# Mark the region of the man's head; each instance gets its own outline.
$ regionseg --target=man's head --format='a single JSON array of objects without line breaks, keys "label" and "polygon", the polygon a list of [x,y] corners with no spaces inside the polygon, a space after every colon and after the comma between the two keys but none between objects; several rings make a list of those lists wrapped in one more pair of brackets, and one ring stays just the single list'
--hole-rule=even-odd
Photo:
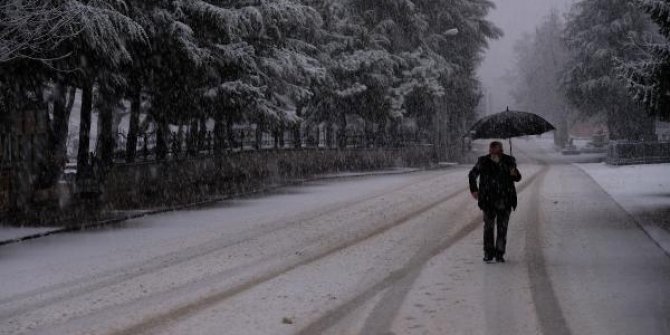
[{"label": "man's head", "polygon": [[501,142],[497,141],[494,141],[490,143],[489,148],[489,153],[493,155],[502,155],[503,153],[503,146]]}]

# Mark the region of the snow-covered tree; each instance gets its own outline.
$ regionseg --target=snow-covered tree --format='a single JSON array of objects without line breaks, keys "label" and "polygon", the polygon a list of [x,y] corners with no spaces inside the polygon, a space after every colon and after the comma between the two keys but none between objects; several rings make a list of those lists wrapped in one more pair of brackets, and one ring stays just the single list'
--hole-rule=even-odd
[{"label": "snow-covered tree", "polygon": [[623,75],[634,98],[644,104],[650,112],[666,120],[670,120],[670,1],[664,0],[635,0],[637,5],[650,15],[653,22],[657,25],[662,38],[650,38],[638,47],[646,51],[646,53],[641,60],[629,62],[622,62],[620,65]]},{"label": "snow-covered tree", "polygon": [[[214,119],[217,147],[233,144],[232,125],[241,122],[256,124],[259,132],[282,133],[287,126],[299,132],[301,121],[338,123],[342,141],[346,127],[346,113],[364,119],[368,142],[385,143],[386,131],[393,130],[401,117],[422,114],[416,98],[425,97],[433,116],[440,112],[460,123],[479,97],[474,71],[487,40],[501,33],[483,17],[493,4],[487,0],[466,1],[382,0],[277,0],[273,1],[239,0],[96,0],[10,1],[0,15],[3,37],[2,46],[5,63],[0,62],[0,88],[4,102],[12,95],[8,83],[24,82],[16,94],[34,98],[13,100],[41,103],[38,98],[45,89],[50,92],[53,152],[62,152],[73,91],[80,88],[82,94],[79,163],[87,162],[91,112],[98,111],[101,124],[98,148],[105,161],[111,160],[114,147],[111,122],[122,98],[130,101],[130,124],[126,142],[127,160],[134,161],[141,112],[146,113],[145,122],[155,123],[157,157],[166,157],[168,125],[190,125],[202,135],[208,119]],[[141,103],[144,95],[151,103]],[[20,22],[26,31],[18,29]]]},{"label": "snow-covered tree", "polygon": [[[309,40],[321,24],[321,19],[315,9],[290,0],[267,2],[246,1],[238,2],[216,1],[173,1],[173,11],[194,38],[193,46],[204,51],[205,57],[197,69],[186,69],[181,73],[162,74],[183,79],[191,77],[191,80],[182,80],[189,88],[176,88],[180,92],[191,92],[196,95],[194,99],[178,99],[185,103],[200,101],[199,105],[175,109],[175,103],[170,103],[167,108],[180,110],[177,116],[194,117],[205,116],[214,118],[217,142],[221,144],[226,131],[231,142],[231,131],[233,122],[252,122],[257,124],[259,131],[268,127],[297,121],[295,105],[311,96],[308,85],[324,75],[313,55],[316,49]],[[173,82],[161,80],[157,84]],[[188,108],[190,112],[182,113]]]},{"label": "snow-covered tree", "polygon": [[435,107],[436,114],[433,122],[437,127],[434,132],[440,142],[440,146],[448,150],[449,158],[457,157],[458,153],[454,152],[460,139],[475,116],[475,110],[480,98],[479,82],[476,75],[476,69],[481,60],[483,50],[488,46],[488,40],[502,37],[502,31],[490,22],[485,19],[488,13],[494,6],[493,2],[486,0],[467,1],[461,0],[458,1],[416,1],[417,6],[426,17],[428,29],[423,38],[423,44],[429,47],[432,52],[442,58],[452,68],[448,75],[440,75],[440,82],[444,88],[445,94],[437,100]]},{"label": "snow-covered tree", "polygon": [[[129,127],[126,142],[126,161],[131,162],[135,160],[137,141],[140,129],[140,112],[143,111],[153,116],[144,120],[163,121],[159,130],[163,133],[158,142],[165,146],[164,138],[169,115],[176,109],[186,112],[193,103],[179,104],[185,97],[175,92],[190,92],[191,84],[187,77],[172,76],[181,72],[197,75],[196,69],[204,63],[208,52],[199,46],[191,28],[183,22],[183,18],[172,3],[160,0],[127,0],[125,11],[129,17],[142,26],[147,36],[148,43],[127,45],[133,60],[122,68],[123,75],[126,79],[126,85],[121,89],[125,98],[130,101],[130,112]],[[142,109],[142,94],[150,97],[154,104],[145,104],[154,108]],[[160,151],[165,151],[164,146]]]},{"label": "snow-covered tree", "polygon": [[610,137],[616,139],[630,139],[635,140],[653,136],[653,121],[642,108],[628,95],[625,82],[618,76],[617,61],[634,62],[643,58],[639,48],[631,47],[632,43],[641,41],[650,28],[649,22],[642,12],[628,1],[620,0],[584,0],[574,4],[568,16],[565,33],[565,37],[570,53],[564,76],[564,84],[568,100],[580,112],[588,116],[601,115],[605,117],[610,133]]},{"label": "snow-covered tree", "polygon": [[560,79],[567,57],[567,51],[562,36],[564,25],[557,11],[552,11],[536,29],[534,33],[524,36],[518,41],[515,49],[517,54],[516,62],[512,74],[514,81],[513,95],[517,105],[521,108],[541,115],[550,120],[557,128],[554,139],[555,144],[562,147],[567,142],[567,120],[568,116],[564,93],[562,89]]},{"label": "snow-covered tree", "polygon": [[[332,88],[320,90],[320,98],[309,111],[322,120],[338,120],[340,132],[346,127],[345,112],[358,114],[369,124],[375,124],[380,131],[386,131],[386,121],[393,123],[401,116],[418,117],[423,114],[431,120],[437,112],[449,114],[445,119],[455,116],[447,131],[457,136],[463,126],[454,127],[455,124],[466,124],[458,120],[461,114],[468,114],[468,101],[474,101],[473,108],[479,98],[475,69],[488,39],[500,36],[501,32],[484,18],[488,11],[493,5],[488,1],[330,1],[310,1],[322,14],[325,23],[324,27],[331,35],[322,48],[324,52],[323,62],[327,67],[333,83]],[[416,104],[420,100],[429,104]],[[425,122],[426,126],[436,122]]]},{"label": "snow-covered tree", "polygon": [[91,114],[95,103],[94,89],[97,85],[99,113],[103,128],[99,129],[100,148],[103,162],[107,165],[111,164],[114,146],[111,125],[112,110],[110,106],[116,104],[121,96],[117,94],[119,87],[126,85],[126,77],[119,73],[121,67],[133,61],[132,55],[128,47],[132,42],[145,43],[147,37],[142,26],[130,18],[124,13],[127,7],[125,1],[102,0],[89,2],[73,1],[67,1],[73,10],[77,10],[82,13],[77,22],[71,29],[79,29],[81,33],[63,45],[72,50],[72,57],[67,64],[77,68],[73,79],[82,90],[82,100],[80,112],[79,146],[77,155],[78,177],[88,169],[89,143]]},{"label": "snow-covered tree", "polygon": [[49,1],[29,0],[7,0],[0,3],[0,63],[23,58],[29,58],[35,61],[47,61],[51,58],[44,53],[58,48],[59,43],[77,33],[73,32],[66,33],[64,28],[68,27],[79,16],[76,11],[68,10],[67,3],[55,4]]},{"label": "snow-covered tree", "polygon": [[[48,187],[54,183],[63,166],[65,153],[65,141],[74,88],[78,87],[83,89],[82,109],[81,146],[82,157],[88,155],[88,132],[93,101],[93,89],[99,75],[112,83],[121,83],[125,79],[113,72],[122,65],[133,60],[126,46],[132,41],[145,42],[146,37],[142,28],[121,12],[125,5],[124,1],[95,1],[55,0],[51,1],[13,1],[3,2],[0,18],[3,60],[0,64],[0,86],[5,97],[14,96],[9,108],[19,112],[26,110],[40,110],[49,115],[49,136],[46,148],[37,151],[46,153],[46,163],[37,181],[38,187]],[[32,106],[19,106],[29,100],[37,104]],[[40,101],[43,96],[49,96],[46,102]]]},{"label": "snow-covered tree", "polygon": [[315,5],[324,19],[324,29],[329,32],[320,46],[319,60],[327,69],[327,80],[317,87],[318,96],[311,101],[307,109],[308,116],[313,123],[325,122],[329,124],[336,123],[338,127],[338,146],[343,147],[347,125],[346,114],[357,115],[366,120],[366,140],[372,140],[371,127],[373,122],[381,120],[390,110],[389,98],[391,89],[398,84],[401,58],[392,54],[386,47],[389,43],[389,39],[372,19],[372,15],[368,12],[368,21],[364,20],[366,15],[360,8],[361,4],[353,1],[337,1],[327,0]]}]

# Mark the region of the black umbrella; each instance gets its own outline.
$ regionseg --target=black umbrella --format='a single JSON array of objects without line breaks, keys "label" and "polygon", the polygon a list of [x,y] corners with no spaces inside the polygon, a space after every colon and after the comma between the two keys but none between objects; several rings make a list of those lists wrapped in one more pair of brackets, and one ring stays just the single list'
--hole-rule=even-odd
[{"label": "black umbrella", "polygon": [[471,128],[468,135],[473,139],[494,138],[505,138],[509,139],[510,149],[510,155],[512,152],[511,138],[526,135],[537,135],[545,133],[555,129],[556,128],[543,118],[535,114],[521,111],[511,111],[508,107],[505,111],[486,116],[476,122]]}]

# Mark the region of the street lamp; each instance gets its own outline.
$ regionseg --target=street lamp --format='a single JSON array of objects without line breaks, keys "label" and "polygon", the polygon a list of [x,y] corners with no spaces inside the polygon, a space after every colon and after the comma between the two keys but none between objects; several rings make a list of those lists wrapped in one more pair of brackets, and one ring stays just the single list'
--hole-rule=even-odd
[{"label": "street lamp", "polygon": [[[442,113],[438,111],[438,120],[437,124],[438,130],[437,151],[438,149],[437,157],[438,155],[438,161],[443,160],[444,156],[444,152],[443,139],[442,133],[444,126],[442,117]],[[452,28],[443,32],[442,35],[446,37],[453,37],[459,34],[459,28]]]}]

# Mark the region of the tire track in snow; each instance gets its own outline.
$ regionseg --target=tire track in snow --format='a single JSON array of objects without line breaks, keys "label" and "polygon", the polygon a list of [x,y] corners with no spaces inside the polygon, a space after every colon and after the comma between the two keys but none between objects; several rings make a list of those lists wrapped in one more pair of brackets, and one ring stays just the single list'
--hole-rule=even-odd
[{"label": "tire track in snow", "polygon": [[[532,197],[532,204],[530,208],[530,216],[536,219],[535,224],[531,224],[527,227],[526,234],[526,246],[528,263],[527,263],[531,294],[541,330],[543,335],[571,335],[571,333],[552,284],[551,279],[548,273],[542,246],[542,225],[544,221],[540,209],[540,196]],[[539,195],[543,180],[546,174],[545,172],[538,182],[533,186],[534,193]]]},{"label": "tire track in snow", "polygon": [[[25,313],[37,308],[55,304],[74,296],[85,294],[117,283],[160,271],[160,270],[213,254],[223,249],[235,246],[269,234],[327,216],[357,204],[371,201],[419,184],[443,178],[444,174],[440,173],[436,176],[434,175],[404,183],[389,190],[380,191],[366,197],[352,200],[331,208],[314,210],[300,216],[286,219],[278,224],[266,224],[270,228],[260,231],[248,232],[238,239],[231,242],[227,241],[227,237],[220,238],[152,258],[147,261],[143,261],[125,266],[121,269],[108,270],[94,275],[40,288],[8,297],[0,299],[0,319],[8,319]],[[242,266],[241,269],[249,266]]]},{"label": "tire track in snow", "polygon": [[[481,226],[481,217],[477,216],[451,236],[441,240],[438,244],[428,245],[420,250],[401,268],[392,272],[382,280],[359,295],[330,311],[301,330],[298,335],[311,335],[321,333],[333,326],[352,311],[385,289],[390,288],[388,292],[382,297],[366,320],[361,335],[376,334],[390,334],[391,323],[395,318],[398,311],[412,287],[422,268],[430,259],[446,250]],[[536,178],[547,170],[549,166],[543,165],[541,170],[526,178],[524,183],[518,187],[520,192],[531,185]]]},{"label": "tire track in snow", "polygon": [[[445,239],[441,240],[439,244],[424,248],[419,252],[402,267],[399,269],[391,272],[379,282],[365,290],[364,292],[327,313],[298,332],[299,335],[308,335],[319,334],[333,326],[356,308],[360,306],[383,290],[391,287],[393,296],[403,296],[407,293],[402,291],[401,284],[411,283],[417,277],[425,263],[433,257],[438,254],[449,248],[454,244],[465,237],[480,225],[479,218],[471,221],[453,235]],[[378,304],[376,308],[380,307],[384,315],[394,314],[397,306],[394,303],[387,305]],[[371,331],[368,329],[360,333],[365,334],[387,334],[383,332]],[[366,325],[364,329],[372,327]],[[393,288],[400,289],[394,292]],[[382,326],[379,329],[388,327]]]},{"label": "tire track in snow", "polygon": [[[359,243],[363,242],[408,222],[413,218],[431,210],[445,202],[450,200],[468,191],[470,187],[464,187],[417,208],[395,219],[389,224],[383,225],[360,235],[352,239],[346,240],[325,249],[318,250],[301,261],[286,265],[258,275],[251,279],[235,285],[230,288],[210,295],[201,299],[174,307],[166,312],[157,314],[146,318],[141,322],[118,331],[113,332],[114,335],[134,335],[149,332],[158,328],[162,325],[194,314],[250,289],[297,268],[317,261]],[[400,278],[404,275],[404,271],[400,271],[390,276]],[[446,243],[455,238],[459,239],[463,237],[457,233],[452,238],[448,238]]]}]

